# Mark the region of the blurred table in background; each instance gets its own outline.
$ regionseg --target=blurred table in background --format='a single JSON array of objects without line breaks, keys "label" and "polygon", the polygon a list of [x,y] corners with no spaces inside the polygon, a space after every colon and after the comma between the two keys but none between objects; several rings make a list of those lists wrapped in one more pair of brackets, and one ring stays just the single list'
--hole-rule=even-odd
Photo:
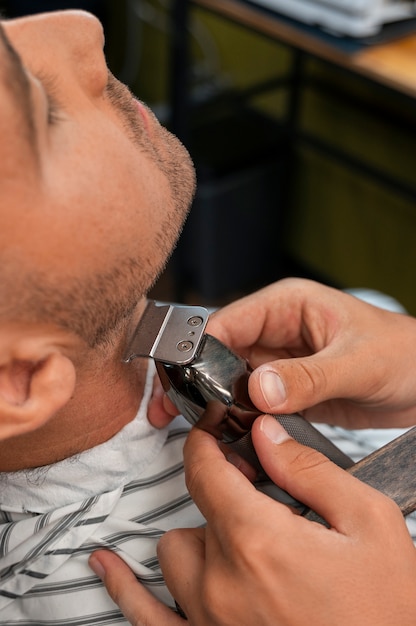
[{"label": "blurred table in background", "polygon": [[[291,180],[290,164],[295,144],[312,146],[328,158],[361,175],[412,203],[416,203],[416,182],[404,180],[399,176],[387,172],[341,146],[335,148],[331,143],[304,131],[299,122],[304,88],[307,80],[312,80],[305,70],[311,58],[327,64],[338,72],[352,75],[376,91],[379,102],[383,103],[386,96],[405,101],[411,112],[416,94],[416,19],[384,26],[379,34],[366,38],[341,37],[274,12],[252,2],[241,0],[172,0],[171,9],[171,128],[189,147],[190,143],[192,112],[195,108],[189,89],[190,81],[191,57],[189,28],[191,11],[196,9],[200,12],[214,15],[284,45],[293,52],[293,61],[286,85],[289,93],[284,121],[284,141],[278,140],[286,155],[284,166],[279,175],[279,167],[264,178],[256,178],[256,188],[244,190],[233,198],[214,197],[215,180],[209,187],[211,206],[197,206],[197,210],[191,212],[191,223],[185,227],[185,235],[180,242],[178,276],[197,284],[196,290],[202,298],[216,299],[215,280],[220,284],[228,265],[225,229],[231,229],[238,219],[238,212],[232,213],[233,200],[254,202],[257,191],[274,179],[283,192],[271,200],[279,205],[279,218],[273,221],[268,207],[264,222],[265,243],[261,244],[261,235],[254,233],[256,243],[250,251],[250,245],[246,242],[247,253],[241,263],[260,263],[267,249],[274,248],[275,258],[270,257],[259,272],[267,282],[266,270],[271,267],[275,278],[279,278],[279,245],[289,207],[287,188]],[[389,113],[386,117],[386,125],[400,121]],[[190,258],[194,266],[189,275],[185,270]],[[251,223],[256,224],[263,219],[260,212]],[[341,279],[338,285],[335,271],[334,286],[346,286]],[[268,199],[261,197],[256,210],[261,211],[261,203]],[[229,211],[233,218],[227,225],[226,217]],[[192,271],[199,273],[202,277],[192,278]],[[238,274],[239,270],[237,266],[228,271]],[[236,100],[241,103],[241,93]],[[202,197],[205,191],[202,184]]]}]

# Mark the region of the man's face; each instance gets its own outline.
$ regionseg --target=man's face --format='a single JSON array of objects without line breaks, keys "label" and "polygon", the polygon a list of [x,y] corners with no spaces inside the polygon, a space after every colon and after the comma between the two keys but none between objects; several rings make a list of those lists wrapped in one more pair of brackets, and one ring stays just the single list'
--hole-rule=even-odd
[{"label": "man's face", "polygon": [[187,153],[178,141],[159,125],[154,116],[108,73],[103,54],[103,36],[101,26],[93,16],[76,10],[40,15],[3,22],[4,35],[0,40],[0,257],[3,269],[3,286],[7,291],[7,309],[2,296],[0,314],[14,316],[17,308],[22,317],[53,321],[79,333],[91,344],[98,342],[123,319],[129,316],[137,302],[150,287],[170,254],[192,199],[194,188],[194,172]]}]

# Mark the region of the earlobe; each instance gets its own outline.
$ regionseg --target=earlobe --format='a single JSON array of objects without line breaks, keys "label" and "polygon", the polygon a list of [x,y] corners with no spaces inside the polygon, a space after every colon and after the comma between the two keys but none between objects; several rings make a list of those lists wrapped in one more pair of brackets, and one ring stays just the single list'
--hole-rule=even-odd
[{"label": "earlobe", "polygon": [[53,351],[39,359],[12,359],[0,368],[0,440],[12,437],[37,429],[54,416],[70,399],[73,393],[75,385],[75,368],[73,362],[59,351]]}]

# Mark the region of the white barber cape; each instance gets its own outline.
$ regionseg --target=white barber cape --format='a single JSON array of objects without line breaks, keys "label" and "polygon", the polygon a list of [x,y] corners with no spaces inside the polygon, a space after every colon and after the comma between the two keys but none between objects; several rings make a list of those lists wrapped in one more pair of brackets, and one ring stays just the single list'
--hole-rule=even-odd
[{"label": "white barber cape", "polygon": [[148,374],[144,398],[137,417],[108,442],[74,457],[45,468],[28,472],[0,473],[0,624],[27,626],[107,626],[128,624],[119,609],[108,596],[103,585],[88,566],[88,556],[97,548],[108,548],[116,552],[125,560],[151,592],[172,607],[174,603],[164,584],[156,556],[156,543],[165,530],[175,527],[201,526],[204,520],[188,495],[184,482],[182,452],[187,429],[159,431],[152,428],[146,420],[147,407],[151,395],[153,371]]}]

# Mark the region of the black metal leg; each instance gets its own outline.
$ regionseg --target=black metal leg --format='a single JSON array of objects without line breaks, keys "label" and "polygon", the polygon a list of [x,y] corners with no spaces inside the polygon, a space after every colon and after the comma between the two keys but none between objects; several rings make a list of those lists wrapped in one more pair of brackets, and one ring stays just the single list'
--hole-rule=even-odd
[{"label": "black metal leg", "polygon": [[181,140],[187,146],[189,133],[188,124],[189,100],[189,82],[190,64],[189,41],[189,30],[188,26],[189,22],[190,4],[188,0],[172,0],[171,9],[171,17],[170,24],[171,28],[170,37],[170,97],[171,113],[170,128]]}]

